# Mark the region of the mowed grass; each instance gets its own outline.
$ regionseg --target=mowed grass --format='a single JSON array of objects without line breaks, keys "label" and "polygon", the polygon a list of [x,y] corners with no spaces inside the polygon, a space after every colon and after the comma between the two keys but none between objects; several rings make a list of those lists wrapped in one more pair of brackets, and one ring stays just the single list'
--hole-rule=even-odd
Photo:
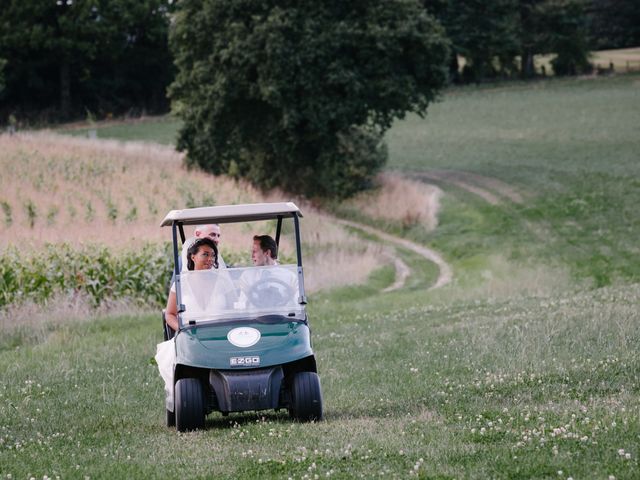
[{"label": "mowed grass", "polygon": [[209,417],[206,431],[180,435],[164,426],[163,391],[156,367],[150,361],[160,337],[159,316],[123,317],[67,326],[51,333],[43,344],[0,352],[3,375],[0,381],[0,472],[4,477],[119,478],[215,477],[224,478],[335,478],[371,477],[470,478],[637,478],[640,428],[639,408],[640,370],[637,299],[640,290],[635,286],[602,289],[592,293],[504,302],[429,302],[414,292],[362,296],[337,303],[321,298],[310,306],[314,337],[324,393],[326,421],[313,424],[292,423],[283,412]]},{"label": "mowed grass", "polygon": [[412,118],[397,123],[388,135],[392,167],[416,177],[424,171],[452,169],[500,179],[522,195],[522,204],[505,198],[495,205],[447,181],[437,182],[444,192],[435,231],[377,218],[359,218],[438,249],[453,266],[454,282],[446,288],[429,292],[435,269],[404,251],[398,252],[414,271],[405,290],[380,294],[394,279],[388,266],[374,272],[366,285],[312,295],[309,310],[325,403],[326,421],[312,424],[292,423],[284,412],[209,417],[206,431],[179,435],[164,426],[162,381],[150,360],[161,337],[159,315],[111,318],[56,327],[38,343],[0,351],[0,476],[96,478],[132,477],[309,478],[473,478],[636,479],[640,470],[640,346],[638,231],[639,126],[639,77],[630,76],[606,79],[557,81],[492,88],[459,89],[445,95],[424,120]]}]

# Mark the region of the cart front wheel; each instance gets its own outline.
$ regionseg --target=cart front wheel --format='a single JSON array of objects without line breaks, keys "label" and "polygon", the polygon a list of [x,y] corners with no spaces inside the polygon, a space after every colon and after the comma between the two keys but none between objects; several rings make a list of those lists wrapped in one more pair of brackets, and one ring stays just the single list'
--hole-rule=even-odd
[{"label": "cart front wheel", "polygon": [[204,391],[200,380],[193,378],[185,378],[177,381],[175,387],[175,405],[174,409],[175,415],[175,423],[177,430],[181,432],[195,430],[204,428],[205,418]]},{"label": "cart front wheel", "polygon": [[305,422],[322,420],[323,416],[323,405],[322,394],[318,375],[314,372],[298,372],[293,379],[291,390],[291,404],[290,413],[291,417],[297,420]]}]

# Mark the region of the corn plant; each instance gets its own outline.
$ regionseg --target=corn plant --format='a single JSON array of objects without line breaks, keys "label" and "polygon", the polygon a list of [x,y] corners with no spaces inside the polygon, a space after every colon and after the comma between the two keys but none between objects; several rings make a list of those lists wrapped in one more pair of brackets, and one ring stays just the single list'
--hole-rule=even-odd
[{"label": "corn plant", "polygon": [[91,201],[90,200],[86,202],[85,209],[85,220],[87,223],[91,223],[95,217],[95,211]]},{"label": "corn plant", "polygon": [[56,221],[56,218],[59,212],[59,207],[56,205],[51,205],[48,210],[46,215],[47,223],[48,226],[54,225]]},{"label": "corn plant", "polygon": [[4,215],[4,223],[6,227],[10,227],[11,226],[13,222],[11,205],[7,202],[5,201],[1,201],[0,204],[2,208]]},{"label": "corn plant", "polygon": [[27,215],[29,226],[30,228],[34,228],[36,219],[37,217],[37,212],[36,205],[30,200],[28,200],[24,205],[25,211]]},{"label": "corn plant", "polygon": [[115,224],[118,216],[118,211],[117,206],[113,203],[111,199],[110,198],[106,201],[107,211],[107,216],[110,221],[114,224]]}]

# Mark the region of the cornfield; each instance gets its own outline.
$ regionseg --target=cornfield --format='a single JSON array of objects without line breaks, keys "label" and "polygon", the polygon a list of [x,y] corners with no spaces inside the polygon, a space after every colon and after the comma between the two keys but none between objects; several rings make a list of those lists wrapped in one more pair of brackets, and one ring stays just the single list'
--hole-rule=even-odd
[{"label": "cornfield", "polygon": [[11,247],[0,254],[0,308],[6,305],[28,301],[45,305],[49,299],[61,296],[71,298],[78,295],[88,296],[94,306],[98,306],[107,299],[135,298],[146,304],[161,305],[166,299],[167,285],[172,266],[169,251],[169,244],[155,244],[149,243],[130,250],[124,250],[114,254],[110,248],[93,246],[77,248],[67,244],[47,245],[39,250],[37,255],[24,255],[15,247]]}]

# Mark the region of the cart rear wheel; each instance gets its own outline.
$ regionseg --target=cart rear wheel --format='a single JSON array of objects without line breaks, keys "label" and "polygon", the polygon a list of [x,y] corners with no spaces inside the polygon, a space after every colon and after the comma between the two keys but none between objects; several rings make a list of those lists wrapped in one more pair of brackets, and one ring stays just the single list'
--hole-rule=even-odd
[{"label": "cart rear wheel", "polygon": [[204,391],[200,380],[193,378],[185,378],[177,381],[175,387],[175,422],[177,430],[181,432],[204,428],[205,418]]},{"label": "cart rear wheel", "polygon": [[313,372],[299,372],[294,376],[291,389],[291,403],[290,414],[295,420],[304,421],[322,420],[323,416],[323,406],[322,395],[319,378],[317,374]]}]

